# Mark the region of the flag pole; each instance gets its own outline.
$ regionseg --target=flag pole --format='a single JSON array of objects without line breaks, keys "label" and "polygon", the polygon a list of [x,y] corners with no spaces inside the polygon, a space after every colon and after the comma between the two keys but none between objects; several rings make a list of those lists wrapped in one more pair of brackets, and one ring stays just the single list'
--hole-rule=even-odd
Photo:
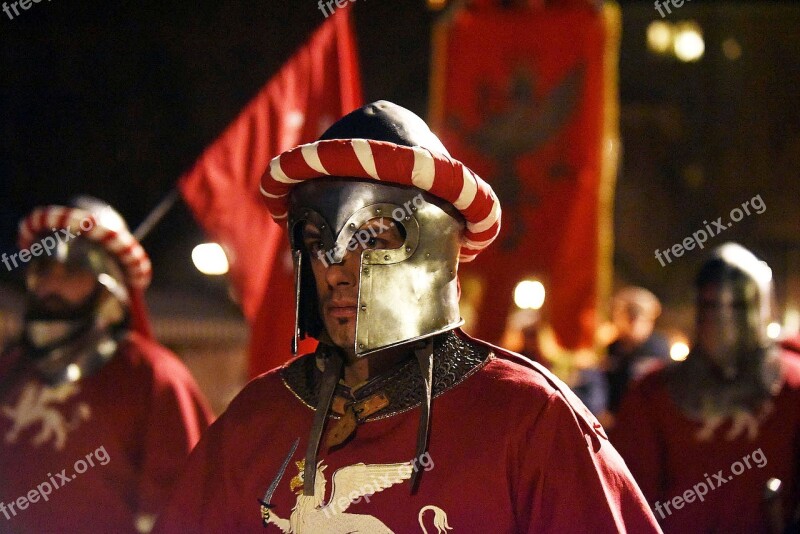
[{"label": "flag pole", "polygon": [[176,186],[156,205],[139,225],[133,233],[134,237],[141,242],[171,209],[180,195]]}]

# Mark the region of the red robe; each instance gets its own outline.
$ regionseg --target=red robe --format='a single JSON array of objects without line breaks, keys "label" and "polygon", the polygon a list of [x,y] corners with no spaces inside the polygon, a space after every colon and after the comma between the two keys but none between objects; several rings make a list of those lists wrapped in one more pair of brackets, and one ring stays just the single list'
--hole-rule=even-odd
[{"label": "red robe", "polygon": [[[744,431],[731,441],[725,438],[733,426],[730,419],[717,428],[709,441],[701,441],[695,436],[704,423],[688,418],[677,406],[667,389],[665,369],[645,377],[631,390],[623,401],[611,438],[633,474],[666,532],[685,533],[701,532],[748,533],[768,532],[763,498],[766,483],[772,476],[783,481],[783,507],[787,512],[794,509],[798,500],[798,486],[800,471],[800,359],[783,353],[781,361],[785,384],[773,401],[774,409],[759,426],[757,436],[752,441]],[[685,501],[684,492],[695,493],[690,502]],[[701,501],[697,495],[704,492],[701,482],[708,490]],[[681,497],[676,510],[672,502],[675,497]],[[669,511],[663,505],[670,502]]]},{"label": "red robe", "polygon": [[[43,388],[32,374],[24,374],[0,397],[0,532],[135,532],[135,516],[157,514],[189,453],[211,420],[211,414],[191,375],[182,363],[163,346],[132,332],[113,358],[95,374],[57,388]],[[13,354],[8,352],[8,361],[0,361],[0,379],[7,378]]]},{"label": "red robe", "polygon": [[[416,463],[423,472],[417,494],[411,496],[407,472],[395,465],[413,458],[419,414],[418,408],[359,425],[352,440],[331,451],[321,446],[317,479],[320,500],[303,512],[306,525],[262,525],[258,502],[278,474],[283,460],[293,454],[270,502],[278,523],[289,519],[300,499],[295,491],[314,412],[286,387],[278,368],[255,379],[244,389],[198,444],[167,508],[156,526],[156,532],[238,532],[269,533],[290,532],[423,532],[444,532],[433,524],[448,525],[456,532],[658,532],[657,524],[623,462],[605,438],[601,427],[566,387],[543,368],[521,357],[492,348],[494,355],[465,380],[434,399],[428,455]],[[327,501],[335,507],[322,508]]]}]

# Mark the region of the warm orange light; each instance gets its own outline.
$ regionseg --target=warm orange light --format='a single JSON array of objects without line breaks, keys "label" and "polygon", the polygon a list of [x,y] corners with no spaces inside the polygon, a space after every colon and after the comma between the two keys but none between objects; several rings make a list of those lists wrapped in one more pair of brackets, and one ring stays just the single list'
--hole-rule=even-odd
[{"label": "warm orange light", "polygon": [[684,361],[687,357],[690,351],[688,345],[682,342],[675,342],[671,347],[670,352],[670,356],[672,360],[677,361]]}]

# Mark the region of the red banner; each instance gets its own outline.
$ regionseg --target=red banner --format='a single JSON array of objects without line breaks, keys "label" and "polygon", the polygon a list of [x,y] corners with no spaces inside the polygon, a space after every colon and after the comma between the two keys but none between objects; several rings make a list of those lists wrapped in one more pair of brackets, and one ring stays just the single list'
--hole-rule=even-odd
[{"label": "red banner", "polygon": [[434,58],[431,113],[433,126],[449,150],[492,185],[500,199],[503,210],[503,227],[497,240],[472,263],[460,266],[466,308],[474,307],[475,315],[466,328],[477,336],[496,342],[500,339],[509,312],[513,310],[513,291],[517,283],[529,277],[542,281],[546,290],[544,313],[563,347],[592,347],[599,299],[607,295],[610,282],[611,254],[611,205],[618,147],[616,89],[616,72],[620,23],[618,9],[610,7],[597,10],[585,3],[544,9],[504,8],[486,4],[459,10],[438,25],[434,38]]},{"label": "red banner", "polygon": [[349,9],[338,9],[267,83],[214,143],[208,147],[192,169],[180,181],[181,192],[207,234],[225,248],[230,264],[230,279],[251,328],[250,351],[250,375],[254,376],[281,364],[290,357],[290,345],[294,324],[294,303],[291,259],[285,230],[272,221],[259,192],[259,181],[271,158],[296,145],[313,141],[338,118],[360,106],[362,100],[356,50]]}]

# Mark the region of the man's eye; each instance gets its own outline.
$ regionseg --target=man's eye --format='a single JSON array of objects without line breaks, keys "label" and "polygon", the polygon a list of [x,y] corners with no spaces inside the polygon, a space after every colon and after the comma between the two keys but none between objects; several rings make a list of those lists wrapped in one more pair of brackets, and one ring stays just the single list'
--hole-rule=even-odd
[{"label": "man's eye", "polygon": [[388,240],[380,237],[371,237],[366,243],[366,248],[373,249],[386,249],[390,248]]}]

